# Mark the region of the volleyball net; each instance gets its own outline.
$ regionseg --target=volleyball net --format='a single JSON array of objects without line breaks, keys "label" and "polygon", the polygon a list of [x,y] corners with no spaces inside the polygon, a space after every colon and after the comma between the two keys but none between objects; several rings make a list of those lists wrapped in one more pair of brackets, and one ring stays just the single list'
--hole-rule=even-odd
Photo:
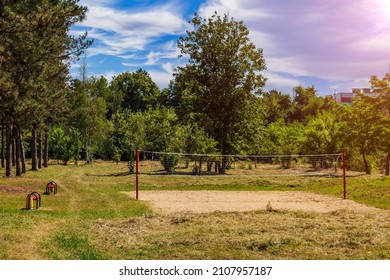
[{"label": "volleyball net", "polygon": [[300,155],[233,155],[201,154],[173,153],[137,150],[137,157],[136,166],[137,180],[136,184],[138,189],[138,175],[146,176],[150,179],[152,175],[155,180],[152,186],[158,186],[166,181],[163,176],[177,176],[181,175],[182,180],[193,181],[207,181],[212,182],[216,180],[232,181],[236,180],[238,185],[243,177],[252,178],[285,177],[287,181],[289,177],[297,176],[302,177],[321,177],[344,178],[344,189],[345,187],[345,157],[344,153],[326,154]]},{"label": "volleyball net", "polygon": [[139,161],[142,162],[142,173],[160,175],[166,174],[175,175],[225,175],[223,174],[238,175],[285,176],[301,175],[299,176],[340,176],[343,165],[342,154],[292,155],[223,155],[201,154],[170,153],[147,151],[139,151]]}]

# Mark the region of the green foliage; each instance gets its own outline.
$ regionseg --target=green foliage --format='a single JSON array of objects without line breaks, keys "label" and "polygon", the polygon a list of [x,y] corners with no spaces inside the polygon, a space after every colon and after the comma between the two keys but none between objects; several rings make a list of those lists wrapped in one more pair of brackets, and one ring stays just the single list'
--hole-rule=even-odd
[{"label": "green foliage", "polygon": [[265,128],[264,136],[264,140],[258,151],[258,154],[297,154],[301,154],[301,144],[303,141],[303,132],[304,126],[300,123],[296,122],[290,125],[286,125],[283,120],[279,120],[279,121],[272,123]]},{"label": "green foliage", "polygon": [[293,104],[291,98],[289,94],[284,94],[275,90],[271,90],[271,91],[267,93],[263,93],[261,100],[265,111],[265,123],[270,124],[277,121],[281,119],[286,123],[289,123],[293,108]]},{"label": "green foliage", "polygon": [[[86,39],[86,34],[79,36],[70,35],[69,32],[72,25],[84,19],[87,8],[78,5],[78,1],[29,1],[25,0],[17,1],[3,0],[1,4],[0,29],[0,99],[2,115],[6,116],[6,121],[8,125],[8,131],[12,125],[13,131],[28,129],[33,131],[32,151],[32,170],[38,170],[35,143],[35,136],[46,130],[49,122],[61,122],[68,106],[65,97],[67,93],[70,61],[78,58],[92,42]],[[8,133],[8,144],[16,140],[16,133]],[[5,175],[12,176],[8,169]],[[5,160],[10,163],[10,156]]]},{"label": "green foliage", "polygon": [[84,144],[85,158],[88,163],[90,163],[93,155],[104,148],[104,144],[108,143],[109,133],[111,128],[106,118],[107,108],[107,103],[106,101],[109,91],[106,79],[103,77],[98,78],[93,77],[83,80],[72,80],[72,91],[69,95],[68,99],[71,107],[71,114],[67,121],[68,125],[76,128],[80,131],[82,138],[82,143]]},{"label": "green foliage", "polygon": [[389,119],[390,113],[390,73],[387,73],[384,78],[380,80],[377,76],[372,76],[370,82],[373,89],[375,93],[379,95],[377,98],[377,107],[383,115],[381,116],[387,115],[381,122],[381,132],[382,138],[380,142],[379,149],[386,154],[385,159],[385,173],[388,177],[390,174],[390,143],[388,139],[390,135],[390,117]]},{"label": "green foliage", "polygon": [[352,106],[344,106],[342,113],[343,126],[342,131],[344,143],[349,152],[353,150],[358,150],[362,158],[365,167],[365,171],[367,174],[371,174],[372,167],[368,159],[368,156],[372,156],[376,154],[383,140],[383,127],[388,124],[388,118],[385,111],[381,110],[379,106],[377,106],[378,99],[368,96],[361,95],[355,99]]},{"label": "green foliage", "polygon": [[133,73],[127,72],[123,73],[114,78],[111,84],[112,96],[113,105],[111,109],[114,113],[119,111],[121,109],[128,109],[134,112],[141,111],[145,111],[150,106],[155,109],[158,103],[159,104],[161,96],[160,90],[145,70],[140,69]]},{"label": "green foliage", "polygon": [[176,115],[173,109],[165,107],[160,107],[154,110],[150,109],[144,114],[146,139],[144,147],[145,150],[158,151],[165,152],[169,152],[173,151],[173,147],[171,147],[171,143],[176,135],[177,124],[178,120]]},{"label": "green foliage", "polygon": [[111,148],[114,152],[113,158],[117,163],[121,160],[125,160],[129,162],[129,169],[130,173],[134,173],[135,152],[136,148],[140,148],[144,145],[145,141],[145,126],[143,116],[140,112],[134,113],[128,110],[123,111],[125,112],[118,112],[112,116],[113,128],[112,137]]},{"label": "green foliage", "polygon": [[324,103],[324,98],[318,97],[316,93],[317,93],[316,89],[313,86],[305,88],[301,86],[297,86],[299,87],[294,88],[293,111],[291,112],[290,121],[296,121],[303,122],[314,116],[318,115],[325,104]]},{"label": "green foliage", "polygon": [[225,15],[222,17],[216,14],[206,20],[196,14],[191,22],[193,30],[187,32],[187,36],[181,37],[178,44],[182,54],[190,56],[189,63],[184,67],[179,67],[176,77],[177,86],[180,90],[186,106],[192,108],[197,122],[204,130],[218,142],[218,149],[222,154],[237,152],[236,143],[249,139],[244,136],[244,126],[238,125],[247,123],[257,119],[253,109],[257,104],[257,98],[252,94],[259,94],[266,80],[260,73],[265,67],[262,50],[257,48],[249,39],[249,32],[245,25]]},{"label": "green foliage", "polygon": [[50,135],[50,140],[51,144],[50,149],[50,153],[57,159],[62,160],[65,166],[72,158],[77,165],[77,163],[80,158],[81,148],[81,140],[80,142],[81,134],[75,129],[73,127],[67,135],[62,127],[57,127],[53,129]]},{"label": "green foliage", "polygon": [[166,155],[162,156],[161,155],[160,162],[163,166],[165,171],[169,172],[173,172],[177,164],[178,164],[179,158],[177,155],[173,154],[164,154]]},{"label": "green foliage", "polygon": [[307,124],[303,130],[303,137],[302,148],[301,152],[304,154],[323,154],[340,153],[341,150],[342,140],[339,136],[342,134],[340,121],[337,116],[337,112],[323,112],[308,120]]},{"label": "green foliage", "polygon": [[[390,73],[381,79],[375,76],[371,77],[371,87],[378,97],[359,96],[351,106],[339,106],[329,97],[317,96],[316,88],[299,86],[293,89],[293,96],[274,90],[267,93],[261,92],[266,80],[261,73],[266,68],[262,49],[258,49],[250,40],[248,28],[240,21],[216,13],[209,18],[205,19],[196,14],[190,23],[193,27],[177,42],[182,56],[190,57],[187,64],[177,68],[174,79],[166,89],[160,90],[147,72],[141,69],[120,74],[109,83],[105,77],[87,77],[84,63],[82,79],[69,82],[68,78],[70,61],[78,58],[92,42],[87,39],[86,34],[76,37],[69,34],[70,26],[84,19],[87,8],[78,5],[78,1],[14,1],[4,0],[1,7],[0,28],[0,117],[5,134],[2,138],[2,149],[14,141],[10,127],[21,132],[41,135],[53,126],[50,136],[50,154],[66,163],[73,159],[76,163],[83,157],[89,163],[93,157],[113,160],[118,163],[122,160],[128,161],[130,172],[134,172],[135,149],[138,147],[145,150],[202,154],[220,153],[225,154],[305,154],[338,153],[344,146],[347,151],[349,168],[370,173],[385,166],[386,174],[390,174],[390,86]],[[164,159],[166,171],[173,170],[176,160],[172,158]],[[289,162],[283,162],[283,167],[289,167]]]},{"label": "green foliage", "polygon": [[170,150],[177,152],[195,154],[211,154],[216,153],[217,142],[206,134],[205,131],[198,127],[199,126],[195,123],[191,124],[183,125],[177,125],[175,136],[171,139],[170,144]]}]

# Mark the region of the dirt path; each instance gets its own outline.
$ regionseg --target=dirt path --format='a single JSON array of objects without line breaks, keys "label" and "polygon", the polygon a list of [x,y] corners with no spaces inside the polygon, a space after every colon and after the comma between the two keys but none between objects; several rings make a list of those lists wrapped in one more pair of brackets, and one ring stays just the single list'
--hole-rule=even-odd
[{"label": "dirt path", "polygon": [[[139,193],[139,199],[145,201],[151,202],[152,206],[156,211],[164,213],[186,212],[203,213],[218,211],[223,211],[227,212],[236,211],[245,211],[264,210],[270,207],[275,210],[296,210],[316,212],[330,212],[339,210],[362,211],[379,211],[379,209],[361,204],[350,200],[345,200],[331,196],[315,194],[301,191],[292,192],[250,191],[144,191]],[[135,193],[129,193],[133,198]]]}]

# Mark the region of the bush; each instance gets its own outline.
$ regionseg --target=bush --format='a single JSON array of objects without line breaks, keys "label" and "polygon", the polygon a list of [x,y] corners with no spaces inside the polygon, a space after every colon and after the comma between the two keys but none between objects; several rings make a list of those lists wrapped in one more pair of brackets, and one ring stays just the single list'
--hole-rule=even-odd
[{"label": "bush", "polygon": [[178,163],[179,159],[178,155],[168,154],[167,155],[161,156],[160,159],[160,163],[164,166],[164,170],[168,172],[173,172],[175,168]]}]

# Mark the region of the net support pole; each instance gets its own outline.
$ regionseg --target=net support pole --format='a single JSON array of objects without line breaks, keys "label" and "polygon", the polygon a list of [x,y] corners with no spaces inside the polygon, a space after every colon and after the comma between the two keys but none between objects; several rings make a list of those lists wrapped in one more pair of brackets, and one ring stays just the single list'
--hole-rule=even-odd
[{"label": "net support pole", "polygon": [[343,198],[346,199],[346,194],[347,196],[346,191],[346,162],[345,151],[346,150],[342,149],[342,157],[343,173]]},{"label": "net support pole", "polygon": [[138,200],[139,196],[139,176],[138,178],[139,172],[139,152],[137,147],[136,150],[136,200]]}]

